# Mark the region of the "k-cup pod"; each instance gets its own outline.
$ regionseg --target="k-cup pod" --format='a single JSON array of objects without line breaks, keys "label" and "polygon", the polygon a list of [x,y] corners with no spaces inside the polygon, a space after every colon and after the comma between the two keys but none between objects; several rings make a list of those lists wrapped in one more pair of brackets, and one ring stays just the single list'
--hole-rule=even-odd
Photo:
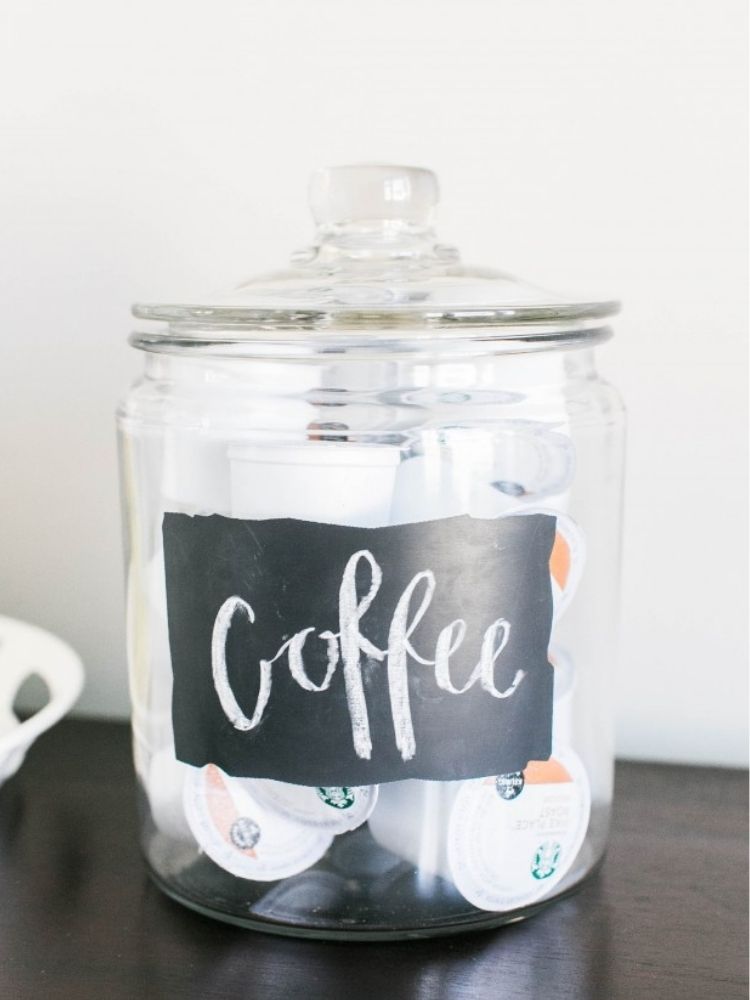
[{"label": "k-cup pod", "polygon": [[131,741],[135,774],[140,781],[143,788],[147,790],[148,784],[148,775],[151,755],[145,741],[138,731],[133,727],[131,727],[132,736]]},{"label": "k-cup pod", "polygon": [[584,536],[577,524],[570,516],[554,509],[542,507],[524,507],[523,509],[510,512],[508,516],[522,516],[532,514],[544,514],[556,517],[556,532],[549,562],[553,602],[553,620],[559,619],[574,597],[584,569],[586,553]]},{"label": "k-cup pod", "polygon": [[165,428],[163,458],[162,481],[163,508],[169,511],[177,510],[188,513],[228,513],[230,501],[230,483],[226,436],[208,431],[199,432],[194,428],[177,428]]},{"label": "k-cup pod", "polygon": [[574,466],[574,449],[569,435],[529,421],[510,421],[494,429],[492,434],[478,435],[475,429],[458,427],[446,428],[440,441],[426,442],[423,452],[405,460],[399,468],[393,511],[393,523],[406,523],[467,514],[480,518],[493,518],[504,514],[526,511],[543,500],[549,512],[566,511]]},{"label": "k-cup pod", "polygon": [[[229,514],[231,494],[228,443],[237,435],[246,436],[248,424],[253,427],[254,439],[302,433],[314,410],[301,396],[319,384],[319,375],[316,371],[276,364],[270,361],[252,367],[251,378],[226,361],[211,359],[185,372],[185,378],[191,386],[190,401],[196,412],[186,412],[184,424],[178,422],[165,428],[162,465],[162,489],[164,510],[190,513]],[[204,425],[205,413],[210,413],[212,419]]]},{"label": "k-cup pod", "polygon": [[158,831],[174,839],[192,843],[194,839],[185,815],[184,797],[185,783],[196,769],[177,760],[173,747],[166,747],[152,755],[147,770],[146,790],[154,824]]},{"label": "k-cup pod", "polygon": [[[160,546],[146,566],[139,586],[140,600],[130,610],[128,643],[131,660],[142,666],[140,670],[130,672],[130,687],[136,770],[144,785],[148,785],[148,766],[144,769],[141,762],[173,742],[171,709],[172,693],[172,671],[169,641],[164,561],[163,550]],[[129,601],[132,592],[129,586]]]},{"label": "k-cup pod", "polygon": [[416,867],[421,874],[430,877],[452,878],[447,855],[447,832],[453,804],[463,781],[445,782],[421,780],[404,780],[381,785],[377,805],[369,819],[369,830],[378,844]]},{"label": "k-cup pod", "polygon": [[252,795],[262,804],[272,809],[279,814],[301,824],[336,834],[354,830],[366,821],[374,809],[378,796],[378,786],[302,786],[274,780],[258,779],[248,781],[248,787]]},{"label": "k-cup pod", "polygon": [[452,878],[459,891],[474,906],[487,911],[506,911],[530,905],[548,894],[570,870],[584,840],[590,816],[590,789],[585,769],[573,751],[559,749],[551,760],[542,762],[532,761],[523,772],[463,782],[452,809],[448,833],[447,855]]},{"label": "k-cup pod", "polygon": [[559,747],[568,747],[572,745],[573,727],[573,697],[575,686],[575,671],[573,663],[569,655],[559,647],[552,647],[549,654],[549,660],[554,669],[553,722],[552,738],[553,750]]},{"label": "k-cup pod", "polygon": [[574,597],[582,575],[585,562],[585,547],[584,536],[573,519],[566,515],[557,512],[557,527],[555,539],[550,559],[550,568],[553,596],[554,618],[559,619]]},{"label": "k-cup pod", "polygon": [[295,822],[264,806],[250,793],[248,780],[229,777],[212,763],[193,772],[185,783],[184,798],[185,813],[191,832],[206,855],[218,866],[237,877],[258,881],[274,881],[303,872],[321,859],[331,845],[333,837],[329,832]]},{"label": "k-cup pod", "polygon": [[[401,462],[397,472],[391,516],[391,524],[416,523],[463,515],[484,518],[493,518],[518,508],[518,499],[506,497],[493,486],[488,455],[476,457],[477,445],[468,438],[464,450],[456,442],[451,449],[444,442],[428,444],[424,452],[407,458]],[[472,465],[472,457],[477,458],[479,465]]]},{"label": "k-cup pod", "polygon": [[399,465],[396,473],[390,524],[404,524],[428,521],[468,513],[468,508],[456,487],[450,466],[444,460],[441,448],[406,458]]},{"label": "k-cup pod", "polygon": [[396,472],[400,459],[400,449],[391,445],[361,445],[348,442],[313,441],[301,445],[243,445],[230,448],[231,484],[231,508],[233,516],[258,519],[290,517],[319,522],[366,527],[380,526],[388,523]]},{"label": "k-cup pod", "polygon": [[545,506],[560,510],[566,510],[575,464],[574,449],[563,412],[552,430],[549,423],[526,420],[509,420],[496,424],[487,435],[478,436],[473,429],[452,430],[449,434],[458,436],[452,442],[455,455],[454,460],[465,467],[465,475],[472,479],[474,486],[471,497],[471,512],[473,516],[490,517],[542,502]]},{"label": "k-cup pod", "polygon": [[503,505],[502,499],[489,482],[477,481],[475,475],[451,462],[450,456],[444,446],[439,446],[435,451],[414,455],[402,461],[397,472],[390,520],[391,524],[417,523],[462,515],[477,517],[495,517],[518,505]]}]

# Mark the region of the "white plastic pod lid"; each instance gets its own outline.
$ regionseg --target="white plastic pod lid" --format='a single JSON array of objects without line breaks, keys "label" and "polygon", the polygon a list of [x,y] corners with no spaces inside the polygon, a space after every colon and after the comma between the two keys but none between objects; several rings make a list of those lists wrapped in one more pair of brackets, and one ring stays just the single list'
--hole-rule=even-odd
[{"label": "white plastic pod lid", "polygon": [[619,311],[616,301],[566,296],[546,291],[502,272],[464,266],[456,249],[439,242],[433,224],[439,193],[436,174],[423,168],[370,164],[324,168],[313,173],[310,184],[310,207],[317,227],[313,245],[293,255],[290,269],[253,278],[227,293],[181,304],[137,304],[133,311],[138,318],[169,323],[156,333],[136,333],[130,340],[138,348],[161,351],[198,349],[226,354],[262,351],[262,344],[331,351],[378,347],[386,351],[407,351],[412,343],[458,340],[495,343],[503,350],[529,350],[600,341],[610,334],[603,320]]}]

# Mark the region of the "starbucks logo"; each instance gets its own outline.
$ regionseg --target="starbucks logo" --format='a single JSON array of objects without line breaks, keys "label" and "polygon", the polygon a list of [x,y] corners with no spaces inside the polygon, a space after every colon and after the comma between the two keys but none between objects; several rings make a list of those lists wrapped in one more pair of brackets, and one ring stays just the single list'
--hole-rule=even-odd
[{"label": "starbucks logo", "polygon": [[349,787],[331,786],[323,786],[317,788],[317,793],[320,799],[327,805],[333,808],[341,810],[350,808],[355,803],[355,798],[354,789]]},{"label": "starbucks logo", "polygon": [[231,841],[234,846],[242,850],[246,850],[254,848],[260,839],[261,833],[260,827],[255,821],[248,817],[239,817],[232,825],[229,832],[229,836]]},{"label": "starbucks logo", "polygon": [[504,800],[510,800],[515,799],[520,794],[523,789],[525,781],[523,773],[519,771],[496,776],[495,781],[495,787],[498,795]]},{"label": "starbucks logo", "polygon": [[542,880],[551,876],[556,870],[560,861],[561,851],[561,845],[557,842],[548,841],[541,844],[535,852],[531,867],[531,873],[535,879]]}]

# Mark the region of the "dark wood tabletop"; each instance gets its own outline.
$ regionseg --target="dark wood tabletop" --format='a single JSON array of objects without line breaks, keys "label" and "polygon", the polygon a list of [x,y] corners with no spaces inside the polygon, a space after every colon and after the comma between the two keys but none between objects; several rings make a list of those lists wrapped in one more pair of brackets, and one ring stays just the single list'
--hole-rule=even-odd
[{"label": "dark wood tabletop", "polygon": [[494,931],[437,940],[380,944],[311,942],[280,938],[228,926],[197,915],[164,897],[149,881],[139,858],[128,730],[123,724],[70,720],[39,739],[18,774],[0,789],[0,999],[8,1000],[150,1000],[155,997],[188,1000],[336,1000],[444,1000],[619,1000],[712,1000],[747,998],[747,775],[743,771],[627,763],[618,766],[614,831],[604,868],[578,892],[528,920]]}]

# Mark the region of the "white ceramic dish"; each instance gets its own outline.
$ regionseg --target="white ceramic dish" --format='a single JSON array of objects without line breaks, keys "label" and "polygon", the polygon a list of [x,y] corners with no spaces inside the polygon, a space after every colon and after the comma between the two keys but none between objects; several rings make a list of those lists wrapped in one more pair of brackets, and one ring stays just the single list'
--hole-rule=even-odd
[{"label": "white ceramic dish", "polygon": [[[82,689],[84,674],[80,658],[65,642],[40,628],[8,617],[0,616],[0,784],[13,775],[22,763],[27,751],[36,738],[58,721],[74,704]],[[32,675],[38,675],[48,688],[49,700],[45,706],[25,721],[19,721],[13,710],[14,701],[23,682]]]}]

